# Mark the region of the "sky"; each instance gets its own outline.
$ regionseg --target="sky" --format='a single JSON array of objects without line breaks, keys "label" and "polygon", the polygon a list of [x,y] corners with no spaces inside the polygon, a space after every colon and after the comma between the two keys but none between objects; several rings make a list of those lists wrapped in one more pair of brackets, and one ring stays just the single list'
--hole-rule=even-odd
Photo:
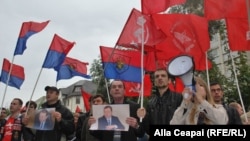
[{"label": "sky", "polygon": [[[25,70],[25,79],[20,89],[20,90],[0,82],[0,105],[8,108],[13,98],[21,98],[25,104],[28,100],[36,100],[45,95],[44,87],[48,85],[51,86],[56,86],[59,88],[63,88],[85,78],[79,77],[75,77],[71,79],[56,81],[56,72],[52,69],[41,68],[53,37],[56,34],[65,39],[76,43],[67,56],[89,63],[87,67],[89,70],[94,59],[98,59],[100,53],[99,46],[114,47],[117,40],[118,39],[131,11],[134,8],[141,10],[140,0],[59,0],[42,0],[38,1],[30,0],[2,0],[0,6],[0,17],[1,21],[0,32],[0,64],[1,68],[4,57],[10,61],[14,60],[13,63],[23,66]],[[22,55],[13,56],[21,26],[23,22],[33,21],[36,22],[42,22],[50,20],[49,24],[40,32],[33,35],[27,40],[27,48]]]}]

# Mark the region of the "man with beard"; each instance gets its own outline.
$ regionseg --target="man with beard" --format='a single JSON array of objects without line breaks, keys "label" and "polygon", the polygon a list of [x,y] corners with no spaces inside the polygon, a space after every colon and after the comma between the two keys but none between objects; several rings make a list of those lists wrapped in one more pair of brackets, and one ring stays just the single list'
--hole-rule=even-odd
[{"label": "man with beard", "polygon": [[159,69],[154,72],[154,83],[157,89],[155,93],[149,101],[146,108],[147,113],[145,118],[146,126],[145,128],[147,133],[149,134],[150,125],[169,125],[175,111],[178,108],[182,101],[182,94],[177,93],[172,91],[168,88],[169,83],[171,83],[171,79],[169,74],[167,73],[166,69]]}]

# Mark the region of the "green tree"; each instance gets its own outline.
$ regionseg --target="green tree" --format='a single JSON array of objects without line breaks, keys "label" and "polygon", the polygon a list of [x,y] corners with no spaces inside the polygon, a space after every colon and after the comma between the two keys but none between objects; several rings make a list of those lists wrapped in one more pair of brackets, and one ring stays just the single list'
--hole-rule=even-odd
[{"label": "green tree", "polygon": [[[239,94],[241,95],[243,102],[245,108],[248,108],[250,105],[250,66],[248,65],[247,64],[247,57],[245,52],[239,52],[238,55],[240,55],[236,58],[234,58],[234,62],[235,66],[236,78],[235,75],[234,70],[232,65],[231,65],[229,69],[231,72],[231,79],[230,79],[232,86],[228,95],[229,101],[235,101],[239,103],[241,103]],[[232,61],[231,59],[228,63],[232,64]],[[238,89],[237,84],[238,84],[240,92],[240,93],[238,91]],[[237,81],[236,79],[237,77]]]},{"label": "green tree", "polygon": [[[104,79],[104,74],[103,70],[102,63],[100,56],[98,56],[98,59],[94,59],[93,63],[91,65],[90,72],[91,78],[92,76],[92,80],[97,86],[97,93],[102,94],[103,94],[107,101],[108,101],[108,96],[106,86],[105,77]],[[109,80],[107,80],[108,85],[109,84]]]}]

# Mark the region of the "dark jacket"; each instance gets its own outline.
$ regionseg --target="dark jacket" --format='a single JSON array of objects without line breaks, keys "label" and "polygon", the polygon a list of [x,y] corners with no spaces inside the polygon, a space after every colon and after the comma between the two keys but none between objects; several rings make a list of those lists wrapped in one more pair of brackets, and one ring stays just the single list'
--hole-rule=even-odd
[{"label": "dark jacket", "polygon": [[[143,130],[144,125],[141,125],[145,123],[141,122],[143,123],[140,123],[140,127],[137,129],[134,128],[129,126],[129,130],[127,131],[121,131],[121,141],[137,141],[137,137],[143,137],[145,132],[144,128]],[[91,134],[97,137],[99,140],[104,141],[113,141],[114,131],[105,131],[97,130],[95,131],[91,131]],[[129,104],[130,113],[130,117],[133,117],[137,119],[138,123],[139,123],[140,120],[139,119],[137,116],[137,109],[140,108],[140,105],[132,101],[127,100],[125,99],[123,103],[124,104]],[[112,104],[114,104],[113,102]]]},{"label": "dark jacket", "polygon": [[96,137],[91,134],[89,128],[91,127],[88,124],[88,120],[90,116],[90,115],[89,111],[88,113],[81,115],[78,119],[76,131],[76,141],[99,141]]},{"label": "dark jacket", "polygon": [[[106,118],[107,117],[103,116],[99,118],[98,121],[98,129],[102,130],[106,130],[106,126],[110,125],[109,124]],[[111,123],[110,124],[112,125],[116,125],[118,129],[124,129],[125,128],[120,121],[118,117],[114,116],[112,116],[111,119]]]},{"label": "dark jacket", "polygon": [[66,108],[66,107],[62,105],[60,101],[58,99],[58,102],[56,104],[50,105],[49,106],[47,102],[43,104],[42,103],[42,108],[51,108],[55,107],[57,112],[60,112],[62,117],[62,120],[59,122],[55,121],[55,125],[53,130],[44,131],[40,130],[37,130],[36,133],[36,137],[35,135],[36,141],[60,141],[61,138],[63,134],[67,137],[74,135],[75,128],[74,124],[74,120],[73,115],[70,110]]},{"label": "dark jacket", "polygon": [[238,112],[236,109],[227,105],[223,104],[224,108],[225,108],[228,115],[228,120],[229,118],[228,125],[242,125],[242,121]]},{"label": "dark jacket", "polygon": [[[25,126],[23,126],[22,129],[23,137],[23,141],[35,141],[35,129],[29,128]],[[23,119],[24,114],[22,114],[21,116]]]},{"label": "dark jacket", "polygon": [[177,93],[173,92],[168,89],[162,96],[161,98],[158,90],[157,90],[155,95],[149,100],[146,110],[147,110],[147,114],[145,119],[144,119],[146,123],[146,132],[149,133],[149,126],[152,125],[169,125],[175,111],[180,105],[182,101],[182,94]]},{"label": "dark jacket", "polygon": [[82,134],[86,132],[82,132],[84,131],[84,126],[83,128],[86,119],[88,119],[90,115],[90,112],[86,112],[88,113],[81,114],[78,119],[76,126],[76,131],[75,136],[76,134],[76,140],[78,141],[83,140],[81,139],[85,137],[82,137]]},{"label": "dark jacket", "polygon": [[0,122],[0,141],[1,141],[4,134],[4,127],[6,123],[6,119],[1,119]]},{"label": "dark jacket", "polygon": [[35,131],[34,133],[33,129],[27,127],[23,127],[22,132],[23,130],[23,141],[35,141]]}]

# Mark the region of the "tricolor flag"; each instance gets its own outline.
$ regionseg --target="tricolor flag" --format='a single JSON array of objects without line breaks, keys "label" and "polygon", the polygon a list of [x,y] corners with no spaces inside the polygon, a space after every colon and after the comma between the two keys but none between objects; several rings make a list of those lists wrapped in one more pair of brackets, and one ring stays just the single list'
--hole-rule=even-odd
[{"label": "tricolor flag", "polygon": [[66,57],[63,63],[59,68],[57,71],[56,69],[57,73],[57,81],[63,79],[69,79],[75,76],[78,76],[83,77],[88,79],[92,78],[88,75],[87,74],[87,67],[88,63],[87,62],[83,62],[79,60],[68,57]]},{"label": "tricolor flag", "polygon": [[49,22],[50,21],[43,22],[41,23],[35,22],[29,21],[31,22],[23,22],[22,25],[19,35],[17,42],[16,49],[15,47],[14,55],[22,55],[24,51],[27,47],[26,48],[26,43],[30,36],[32,36],[32,35],[37,33],[41,31],[46,27]]},{"label": "tricolor flag", "polygon": [[53,68],[57,70],[58,70],[62,63],[63,63],[66,56],[72,48],[74,46],[75,42],[70,42],[64,39],[56,34],[55,34],[51,43],[50,47],[48,51],[44,62],[42,67],[45,68]]},{"label": "tricolor flag", "polygon": [[137,82],[140,83],[141,81],[141,54],[139,51],[123,50],[107,47],[100,46],[101,57],[103,65],[104,71],[104,76],[109,79],[119,79],[125,81]]},{"label": "tricolor flag", "polygon": [[12,69],[10,75],[9,82],[8,80],[8,85],[14,87],[18,89],[20,89],[20,88],[24,81],[25,77],[24,68],[22,66],[14,64],[11,64],[8,60],[4,58],[3,63],[2,69],[1,76],[0,80],[4,83],[7,84],[7,82],[10,70],[11,65],[12,65]]}]

